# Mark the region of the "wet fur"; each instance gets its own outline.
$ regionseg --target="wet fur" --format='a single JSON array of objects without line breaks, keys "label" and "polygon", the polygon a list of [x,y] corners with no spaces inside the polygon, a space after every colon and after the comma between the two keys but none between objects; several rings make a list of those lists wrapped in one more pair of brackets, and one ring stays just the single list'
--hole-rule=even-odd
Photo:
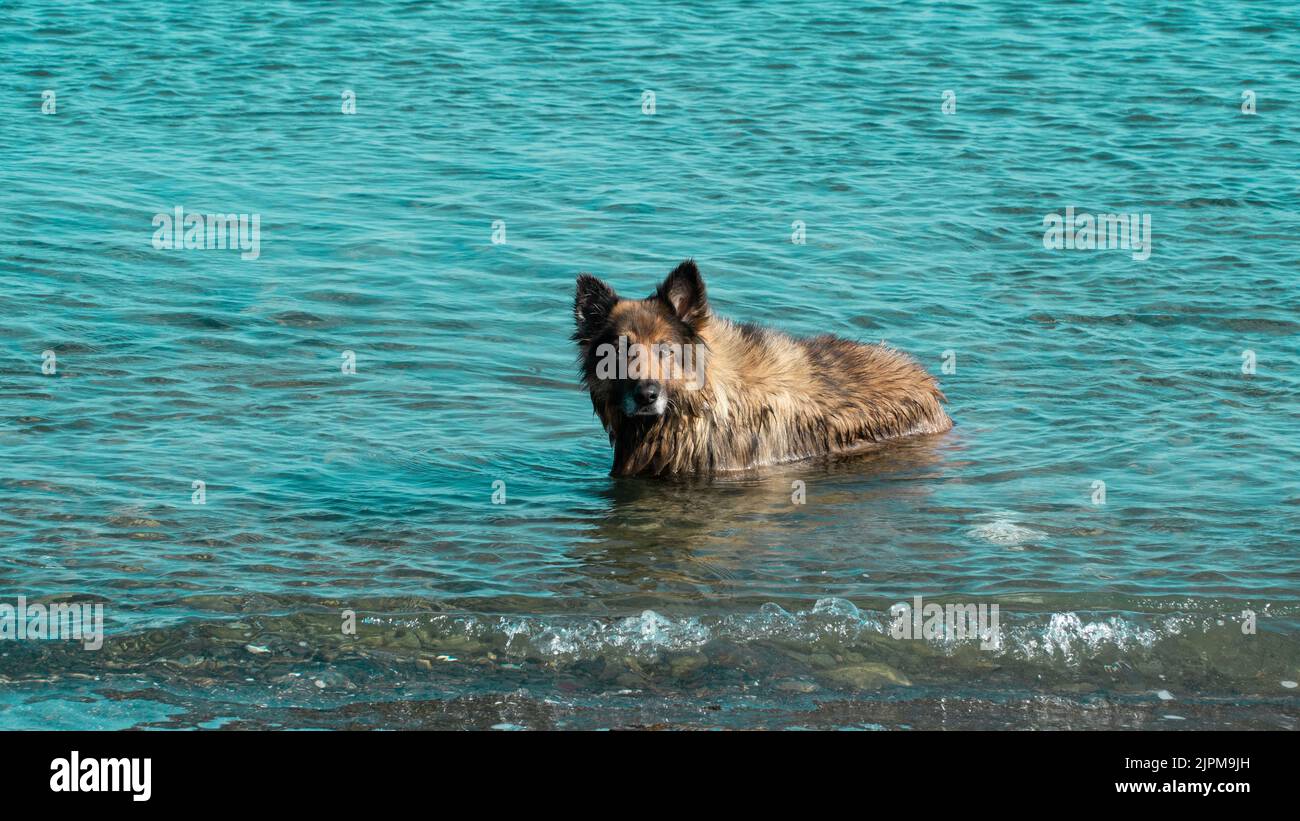
[{"label": "wet fur", "polygon": [[[614,449],[613,475],[705,475],[750,469],[814,457],[850,453],[893,438],[948,431],[953,426],[941,403],[946,401],[935,379],[910,357],[883,345],[864,344],[827,334],[803,339],[751,324],[737,324],[712,314],[696,264],[688,260],[676,268],[653,295],[643,300],[618,298],[608,285],[589,275],[579,275],[575,308],[576,334],[583,382]],[[657,417],[626,416],[622,410],[621,383],[596,377],[595,351],[602,342],[616,343],[620,335],[645,344],[704,344],[707,349],[704,386],[694,391],[669,382],[667,412]]]}]

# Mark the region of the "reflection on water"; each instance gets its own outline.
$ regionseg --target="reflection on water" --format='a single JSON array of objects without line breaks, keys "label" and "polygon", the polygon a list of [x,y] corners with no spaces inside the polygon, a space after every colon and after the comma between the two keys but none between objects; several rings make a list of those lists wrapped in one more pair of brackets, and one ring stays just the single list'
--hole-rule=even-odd
[{"label": "reflection on water", "polygon": [[[891,443],[852,457],[798,463],[715,479],[676,480],[615,478],[594,495],[599,504],[571,554],[580,568],[608,596],[617,592],[620,606],[665,606],[689,602],[712,608],[734,606],[737,599],[759,604],[772,595],[754,592],[768,573],[778,578],[796,566],[825,575],[855,561],[863,567],[871,566],[872,534],[887,524],[900,492],[914,500],[931,492],[928,484],[909,484],[909,479],[936,474],[944,457],[939,437],[919,437],[913,440]],[[851,545],[841,540],[844,531],[859,534]]]}]

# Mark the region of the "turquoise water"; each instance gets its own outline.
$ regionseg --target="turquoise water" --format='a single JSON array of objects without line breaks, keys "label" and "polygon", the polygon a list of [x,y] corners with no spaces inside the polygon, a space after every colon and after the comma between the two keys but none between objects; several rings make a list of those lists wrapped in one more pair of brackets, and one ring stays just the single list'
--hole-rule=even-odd
[{"label": "turquoise water", "polygon": [[[0,19],[4,113],[0,131],[0,595],[103,602],[109,637],[99,652],[68,642],[0,642],[0,727],[594,727],[1295,726],[1300,665],[1300,326],[1296,87],[1300,80],[1300,12],[1271,3],[713,4],[680,7],[561,4],[153,4],[131,1],[100,5],[9,3]],[[717,312],[799,333],[832,332],[906,349],[941,378],[956,429],[845,463],[800,465],[726,484],[611,480],[609,446],[579,386],[570,335],[574,274],[588,270],[639,296],[688,255],[698,260]],[[890,639],[890,605],[914,598],[999,605],[1005,641],[993,652],[950,640]],[[153,218],[175,210],[260,215],[259,258],[228,250],[155,250]],[[1150,214],[1153,251],[1044,249],[1043,216],[1066,211]],[[1242,634],[1241,611],[1257,613],[1257,633]]]}]

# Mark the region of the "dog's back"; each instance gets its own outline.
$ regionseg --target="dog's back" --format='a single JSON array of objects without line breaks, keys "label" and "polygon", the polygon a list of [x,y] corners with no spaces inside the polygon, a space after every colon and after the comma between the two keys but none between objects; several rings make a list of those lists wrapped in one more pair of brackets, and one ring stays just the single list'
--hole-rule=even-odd
[{"label": "dog's back", "polygon": [[864,344],[829,335],[802,339],[750,324],[736,324],[715,316],[702,335],[709,350],[707,389],[712,412],[696,419],[697,438],[709,444],[689,461],[710,463],[710,470],[736,470],[818,456],[850,452],[892,438],[949,431],[953,424],[941,404],[945,399],[935,379],[907,355],[884,346]]}]

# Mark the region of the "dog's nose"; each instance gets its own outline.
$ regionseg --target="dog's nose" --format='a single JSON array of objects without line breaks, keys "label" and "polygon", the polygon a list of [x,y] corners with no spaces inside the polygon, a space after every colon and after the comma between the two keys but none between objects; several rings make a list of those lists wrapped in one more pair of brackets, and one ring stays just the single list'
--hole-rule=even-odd
[{"label": "dog's nose", "polygon": [[661,387],[657,382],[643,381],[638,384],[635,391],[635,397],[640,405],[646,405],[654,403],[659,397],[661,393]]}]

